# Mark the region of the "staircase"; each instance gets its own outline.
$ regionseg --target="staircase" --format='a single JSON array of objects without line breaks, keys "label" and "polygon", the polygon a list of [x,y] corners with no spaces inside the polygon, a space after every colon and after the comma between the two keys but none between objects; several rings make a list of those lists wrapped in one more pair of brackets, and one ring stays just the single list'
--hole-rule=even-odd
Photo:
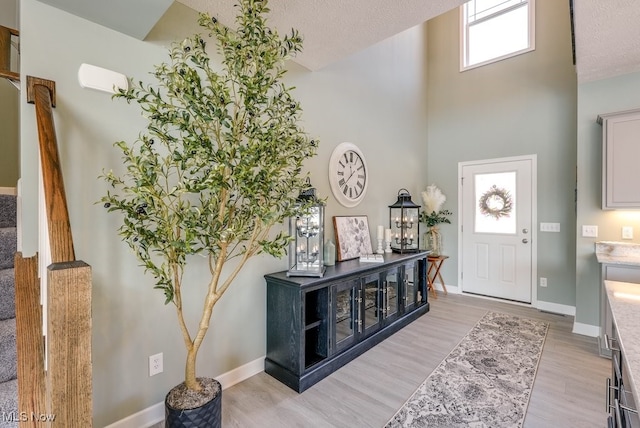
[{"label": "staircase", "polygon": [[[91,295],[91,267],[75,256],[54,123],[55,81],[26,75],[26,101],[35,105],[42,181],[43,203],[48,233],[44,234],[38,250],[47,256],[42,262],[48,268],[42,279],[38,274],[38,254],[24,258],[21,252],[17,252],[16,196],[0,195],[0,428],[17,428],[20,420],[20,428],[50,428],[55,423],[56,427],[92,428]],[[12,49],[19,47],[19,31],[0,26],[0,79],[8,79],[19,89],[20,75],[11,70]],[[41,281],[47,281],[46,307],[41,306]],[[43,317],[46,321],[47,347],[43,346]],[[43,370],[46,352],[47,371]],[[18,372],[21,380],[18,386]]]},{"label": "staircase", "polygon": [[17,237],[16,226],[16,196],[0,194],[0,428],[9,428],[17,427],[18,413],[17,370],[16,337],[14,266],[14,256],[16,252]]}]

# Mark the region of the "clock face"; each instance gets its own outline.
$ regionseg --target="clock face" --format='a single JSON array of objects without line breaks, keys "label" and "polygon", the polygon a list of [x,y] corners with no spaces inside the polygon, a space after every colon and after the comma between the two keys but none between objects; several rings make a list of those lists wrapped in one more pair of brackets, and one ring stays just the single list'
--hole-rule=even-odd
[{"label": "clock face", "polygon": [[356,206],[363,198],[366,192],[368,183],[368,172],[364,156],[357,146],[351,143],[342,143],[335,148],[330,159],[329,170],[329,178],[332,191],[337,200],[343,205],[349,207]]}]

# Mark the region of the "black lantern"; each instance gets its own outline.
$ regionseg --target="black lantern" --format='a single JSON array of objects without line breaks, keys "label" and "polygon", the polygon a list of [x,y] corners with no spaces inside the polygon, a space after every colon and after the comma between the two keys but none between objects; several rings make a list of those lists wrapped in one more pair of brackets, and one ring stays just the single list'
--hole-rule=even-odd
[{"label": "black lantern", "polygon": [[[316,198],[316,188],[310,187],[299,194],[298,215],[289,218],[289,234],[293,239],[289,246],[289,268],[286,276],[299,276],[322,277],[326,269],[323,262],[324,246],[324,202]],[[310,185],[309,178],[306,182]]]},{"label": "black lantern", "polygon": [[411,199],[411,196],[406,189],[399,189],[397,200],[394,204],[389,205],[390,210],[391,250],[398,253],[410,253],[419,251],[419,225],[420,205],[415,204]]}]

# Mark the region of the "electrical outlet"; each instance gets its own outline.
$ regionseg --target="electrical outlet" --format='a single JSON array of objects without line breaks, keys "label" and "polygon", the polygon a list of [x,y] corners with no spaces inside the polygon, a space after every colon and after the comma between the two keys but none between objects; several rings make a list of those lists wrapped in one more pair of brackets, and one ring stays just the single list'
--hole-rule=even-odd
[{"label": "electrical outlet", "polygon": [[154,355],[149,356],[149,376],[153,376],[155,375],[163,372],[163,353],[159,353]]},{"label": "electrical outlet", "polygon": [[622,227],[622,239],[633,239],[633,227],[629,226],[626,226]]},{"label": "electrical outlet", "polygon": [[540,287],[547,287],[547,278],[545,277],[540,277]]},{"label": "electrical outlet", "polygon": [[583,225],[582,228],[582,237],[597,237],[598,235],[598,226],[594,225]]}]

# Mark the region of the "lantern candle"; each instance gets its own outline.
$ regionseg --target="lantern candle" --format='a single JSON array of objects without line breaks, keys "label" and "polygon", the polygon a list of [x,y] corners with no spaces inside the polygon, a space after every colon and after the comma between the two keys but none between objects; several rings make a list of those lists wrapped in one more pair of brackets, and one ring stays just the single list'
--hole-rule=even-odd
[{"label": "lantern candle", "polygon": [[420,225],[419,221],[420,215],[420,206],[416,204],[411,200],[411,196],[406,189],[399,189],[397,196],[397,201],[389,206],[390,229],[394,231],[388,236],[394,238],[390,250],[394,252],[403,253],[419,252],[420,244]]},{"label": "lantern candle", "polygon": [[289,246],[289,267],[286,277],[297,276],[323,277],[325,271],[324,260],[324,202],[316,196],[315,188],[311,187],[310,182],[307,178],[307,186],[301,190],[295,206],[295,215],[290,217],[289,224],[289,235],[291,239]]}]

